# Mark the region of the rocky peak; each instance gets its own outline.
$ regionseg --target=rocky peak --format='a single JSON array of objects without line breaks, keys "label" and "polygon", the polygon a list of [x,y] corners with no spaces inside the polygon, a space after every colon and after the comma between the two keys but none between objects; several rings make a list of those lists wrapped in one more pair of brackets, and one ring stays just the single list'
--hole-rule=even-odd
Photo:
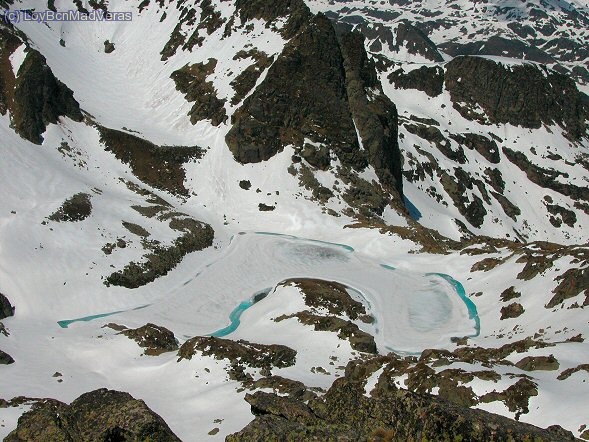
[{"label": "rocky peak", "polygon": [[[336,153],[358,153],[358,143],[353,123],[347,103],[343,60],[335,32],[328,19],[321,14],[311,20],[296,37],[289,42],[274,64],[270,68],[265,79],[245,101],[243,105],[233,116],[233,126],[227,136],[227,143],[239,162],[246,163],[265,161],[290,144],[301,148],[307,139],[312,143],[330,145]],[[363,160],[357,160],[361,165]]]},{"label": "rocky peak", "polygon": [[13,104],[11,111],[11,118],[16,132],[24,138],[36,144],[42,144],[42,136],[48,124],[57,124],[59,117],[66,116],[76,121],[81,121],[83,117],[78,103],[73,96],[73,92],[64,84],[55,77],[46,62],[45,57],[35,50],[29,49],[26,57],[19,69],[15,84]]},{"label": "rocky peak", "polygon": [[[237,160],[242,163],[253,163],[267,160],[291,144],[311,164],[324,169],[328,167],[334,155],[345,169],[362,171],[371,163],[384,185],[401,192],[401,158],[397,142],[397,114],[395,106],[382,92],[374,64],[368,59],[361,34],[344,31],[337,34],[331,22],[321,13],[312,18],[286,46],[268,72],[265,79],[236,112],[232,119],[233,125],[225,140]],[[360,146],[358,133],[362,142]]]}]

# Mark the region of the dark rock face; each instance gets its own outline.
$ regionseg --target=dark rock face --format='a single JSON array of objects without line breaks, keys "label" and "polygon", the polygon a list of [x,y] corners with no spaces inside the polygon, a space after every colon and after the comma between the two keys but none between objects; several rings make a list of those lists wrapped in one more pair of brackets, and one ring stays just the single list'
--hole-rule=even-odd
[{"label": "dark rock face", "polygon": [[202,149],[198,147],[158,146],[146,140],[124,132],[99,126],[101,140],[105,145],[107,150],[114,153],[117,158],[130,166],[136,176],[143,181],[154,187],[177,194],[185,195],[189,192],[184,186],[185,172],[182,165],[190,160],[200,158],[202,154]]},{"label": "dark rock face", "polygon": [[579,295],[579,294],[584,293],[589,300],[589,267],[577,268],[570,269],[556,279],[560,283],[553,291],[554,295],[553,297],[546,306],[546,308],[553,308],[560,304],[565,300]]},{"label": "dark rock face", "polygon": [[[205,31],[209,35],[222,27],[225,22],[221,15],[215,8],[210,0],[202,0],[196,4],[194,3],[178,2],[176,6],[180,11],[180,18],[168,41],[160,53],[162,56],[162,61],[166,61],[169,58],[174,55],[179,47],[186,51],[192,51],[195,46],[201,46],[204,40],[201,31]],[[191,26],[195,24],[197,17],[197,8],[200,15],[199,23],[193,29],[192,34],[188,37],[183,31],[184,25]],[[149,0],[144,0],[139,6],[139,11],[149,5]],[[161,9],[164,5],[163,0],[157,0]]]},{"label": "dark rock face", "polygon": [[462,134],[454,134],[450,136],[460,144],[471,150],[475,150],[491,163],[496,164],[500,163],[500,158],[499,149],[495,141],[482,135],[470,133],[466,133]]},{"label": "dark rock face", "polygon": [[273,62],[273,57],[270,57],[263,52],[253,49],[247,52],[241,51],[234,56],[234,60],[250,58],[254,61],[254,64],[250,65],[231,82],[231,86],[235,90],[235,94],[231,101],[231,104],[236,105],[253,89],[260,76]]},{"label": "dark rock face", "polygon": [[431,67],[423,66],[421,67],[410,71],[406,73],[401,69],[394,71],[387,77],[397,88],[406,89],[416,89],[424,92],[431,97],[439,96],[443,92],[444,80],[444,71],[439,67]]},{"label": "dark rock face", "polygon": [[511,287],[503,291],[500,298],[502,302],[507,302],[517,298],[521,298],[521,293],[516,291],[514,286],[511,286]]},{"label": "dark rock face", "polygon": [[402,157],[398,143],[398,116],[396,107],[389,98],[385,96],[381,89],[374,64],[368,58],[364,45],[364,38],[358,33],[351,32],[340,35],[340,44],[344,61],[347,94],[351,113],[361,138],[363,147],[367,153],[368,161],[374,168],[382,184],[390,188],[395,188],[402,196]]},{"label": "dark rock face", "polygon": [[104,49],[105,53],[109,54],[115,51],[115,47],[114,43],[109,41],[110,40],[106,40],[104,43]]},{"label": "dark rock face", "polygon": [[[275,319],[276,323],[291,318],[296,318],[300,323],[311,326],[317,331],[327,331],[336,333],[340,339],[347,339],[353,349],[367,353],[377,354],[377,348],[373,336],[361,330],[352,320],[359,320],[369,324],[374,319],[367,314],[364,305],[351,297],[345,285],[332,281],[304,278],[285,280],[281,286],[295,285],[303,295],[305,303],[310,309],[289,315],[283,315]],[[344,319],[339,316],[347,317],[351,320]]]},{"label": "dark rock face", "polygon": [[288,280],[281,284],[284,285],[295,284],[302,292],[307,306],[319,309],[327,309],[331,315],[345,315],[354,320],[358,319],[366,315],[366,310],[363,304],[353,299],[348,292],[346,286],[337,282],[314,279],[301,278]]},{"label": "dark rock face", "polygon": [[191,65],[187,65],[180,69],[172,73],[171,78],[176,82],[176,87],[180,92],[184,93],[187,101],[195,103],[189,113],[190,119],[193,124],[203,120],[210,120],[214,126],[218,126],[227,120],[226,110],[224,106],[225,102],[217,97],[217,92],[212,82],[206,80],[207,77],[214,72],[217,63],[217,59],[209,59],[207,63],[198,63]]},{"label": "dark rock face", "polygon": [[567,379],[572,375],[580,371],[584,371],[588,373],[589,373],[589,364],[581,364],[576,367],[566,369],[556,378],[559,380],[563,380]]},{"label": "dark rock face", "polygon": [[76,222],[83,221],[91,215],[92,207],[90,195],[83,193],[78,193],[65,201],[57,211],[48,217],[49,220],[57,222]]},{"label": "dark rock face", "polygon": [[542,187],[554,190],[554,191],[570,197],[576,200],[582,199],[589,202],[589,195],[586,188],[578,186],[569,182],[563,182],[558,178],[565,173],[552,169],[545,169],[531,162],[525,154],[521,152],[514,151],[504,146],[502,150],[507,159],[517,166],[521,170],[526,173],[529,180]]},{"label": "dark rock face", "polygon": [[[582,96],[571,79],[561,74],[531,65],[504,66],[489,60],[477,57],[458,57],[446,64],[445,85],[450,94],[455,107],[464,118],[485,122],[486,117],[490,123],[519,125],[528,128],[539,128],[543,124],[560,124],[571,139],[577,139],[585,135],[587,130],[586,121],[588,111]],[[481,115],[473,109],[479,106],[484,110],[485,115]]]},{"label": "dark rock face", "polygon": [[136,341],[139,346],[145,349],[145,355],[153,356],[157,356],[163,353],[178,350],[178,343],[173,333],[168,329],[150,323],[142,327],[135,329],[127,329],[120,332],[122,334]]},{"label": "dark rock face", "polygon": [[324,397],[310,400],[308,404],[294,399],[261,392],[246,396],[246,401],[251,404],[255,420],[239,432],[227,437],[227,442],[278,440],[356,440],[360,441],[377,440],[397,441],[418,440],[466,440],[474,442],[481,441],[556,441],[575,440],[572,434],[559,427],[545,430],[486,412],[457,406],[437,397],[397,389],[392,385],[379,382],[371,397],[364,396],[364,385],[348,374],[343,378],[337,379]]},{"label": "dark rock face", "polygon": [[313,314],[308,311],[303,311],[295,314],[276,318],[277,322],[292,318],[297,318],[302,324],[313,326],[315,331],[325,331],[336,332],[339,338],[349,340],[350,345],[353,349],[367,353],[377,354],[377,348],[373,336],[359,329],[359,327],[351,321],[332,316],[324,316]]},{"label": "dark rock face", "polygon": [[446,53],[454,57],[468,55],[490,55],[503,56],[523,60],[527,60],[542,63],[554,63],[555,60],[548,54],[540,49],[529,45],[517,39],[508,39],[495,35],[484,41],[476,41],[464,44],[447,43],[440,46]]},{"label": "dark rock face", "polygon": [[524,371],[547,370],[559,370],[560,365],[557,359],[552,355],[548,356],[526,357],[521,360],[514,365]]},{"label": "dark rock face", "polygon": [[[334,30],[327,18],[321,15],[314,18],[303,30],[287,44],[283,52],[269,70],[265,79],[247,99],[233,117],[233,127],[227,136],[227,143],[238,161],[242,163],[266,161],[289,144],[302,147],[305,137],[314,142],[331,146],[338,155],[357,155],[359,149],[354,125],[347,104],[343,60]],[[362,166],[366,160],[360,158],[356,161]]]},{"label": "dark rock face", "polygon": [[487,212],[481,199],[476,195],[474,195],[472,201],[468,200],[466,189],[473,189],[475,185],[484,192],[484,184],[478,180],[474,179],[461,168],[455,168],[453,176],[444,171],[441,176],[441,182],[445,190],[453,200],[454,204],[471,225],[478,228],[482,226]]},{"label": "dark rock face", "polygon": [[570,227],[574,227],[574,226],[577,221],[576,213],[563,207],[556,204],[547,204],[546,207],[547,211],[552,215],[549,219],[552,225],[558,228],[564,223]]},{"label": "dark rock face", "polygon": [[306,21],[310,18],[311,14],[303,0],[278,0],[269,2],[265,0],[235,0],[235,6],[242,23],[254,19],[262,19],[269,23],[276,21],[279,17],[288,17],[287,23],[283,29],[282,34],[284,38],[291,38]]},{"label": "dark rock face", "polygon": [[402,21],[398,26],[396,35],[397,47],[392,50],[397,51],[400,46],[405,46],[410,54],[421,55],[427,59],[436,62],[440,62],[444,61],[442,56],[433,42],[423,32],[406,21]]},{"label": "dark rock face", "polygon": [[501,308],[501,318],[499,319],[503,320],[512,318],[516,318],[520,316],[524,313],[524,309],[522,305],[518,303],[512,303],[511,305],[505,306]]},{"label": "dark rock face", "polygon": [[8,30],[2,27],[2,17],[0,14],[0,114],[5,115],[13,99],[15,78],[9,58],[14,51],[22,42]]},{"label": "dark rock face", "polygon": [[101,389],[89,393],[85,393],[69,405],[53,400],[47,400],[38,403],[28,412],[19,418],[17,429],[10,433],[4,441],[10,442],[34,442],[115,441],[150,441],[173,442],[180,441],[160,416],[153,412],[143,401],[135,399],[127,393]]},{"label": "dark rock face", "polygon": [[0,294],[0,320],[9,317],[13,316],[15,312],[15,307],[13,307],[8,299],[1,293]]},{"label": "dark rock face", "polygon": [[452,150],[450,140],[448,140],[438,128],[432,125],[420,124],[405,124],[405,128],[410,132],[428,141],[433,144],[448,158],[461,164],[465,164],[467,161],[464,150],[460,144],[457,150]]},{"label": "dark rock face", "polygon": [[255,389],[271,389],[278,393],[285,394],[292,397],[306,401],[307,400],[315,397],[315,394],[308,390],[306,386],[302,382],[289,379],[278,376],[269,376],[255,380],[248,388]]},{"label": "dark rock face", "polygon": [[[297,35],[288,42],[283,52],[269,69],[265,79],[232,117],[233,126],[225,139],[238,162],[253,163],[267,160],[289,145],[293,145],[310,164],[321,169],[327,169],[331,161],[331,153],[335,154],[345,169],[362,170],[371,163],[384,186],[402,193],[402,160],[397,141],[397,112],[395,106],[381,91],[374,64],[367,58],[361,35],[345,32],[338,37],[330,21],[321,14],[310,19]],[[357,127],[364,149],[359,146]]]},{"label": "dark rock face", "polygon": [[198,351],[207,356],[212,356],[218,359],[228,359],[232,364],[243,365],[259,368],[265,368],[269,369],[273,367],[282,368],[294,365],[297,352],[291,348],[281,345],[266,345],[253,343],[241,340],[235,341],[213,337],[195,337],[183,343],[178,352],[179,360],[186,359],[190,360]]},{"label": "dark rock face", "polygon": [[263,203],[260,203],[258,206],[258,210],[261,212],[271,212],[275,210],[276,208],[276,207],[271,205],[267,205]]},{"label": "dark rock face", "polygon": [[76,121],[81,121],[83,117],[78,103],[74,98],[71,90],[54,76],[45,59],[39,52],[30,49],[18,72],[16,80],[13,100],[12,119],[16,132],[24,138],[36,144],[42,144],[42,136],[48,124],[56,124],[60,116],[66,116]]}]

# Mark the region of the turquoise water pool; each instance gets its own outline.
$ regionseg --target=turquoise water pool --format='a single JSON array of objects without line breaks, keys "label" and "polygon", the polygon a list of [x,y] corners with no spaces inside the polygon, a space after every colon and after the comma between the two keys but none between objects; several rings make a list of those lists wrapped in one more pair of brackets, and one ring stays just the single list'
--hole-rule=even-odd
[{"label": "turquoise water pool", "polygon": [[242,302],[231,312],[229,316],[230,324],[227,326],[209,335],[215,337],[224,337],[234,332],[239,327],[241,315],[248,309],[258,302],[265,298],[269,294],[272,289],[268,287],[267,289],[260,291],[256,293],[250,298]]},{"label": "turquoise water pool", "polygon": [[446,274],[438,273],[427,273],[426,276],[438,276],[444,279],[452,285],[455,289],[457,293],[462,300],[465,304],[468,310],[470,319],[474,320],[475,324],[475,334],[467,337],[478,337],[480,334],[480,318],[478,314],[477,308],[474,302],[467,296],[463,285],[458,281],[451,276]]},{"label": "turquoise water pool", "polygon": [[396,268],[392,266],[385,264],[381,264],[381,268],[382,267],[388,270],[396,270]]},{"label": "turquoise water pool", "polygon": [[150,305],[145,305],[129,310],[124,310],[107,313],[98,314],[74,319],[58,321],[58,325],[62,328],[68,328],[72,324],[78,322],[88,322],[93,320],[111,316],[123,313],[129,311],[134,311],[144,309]]}]

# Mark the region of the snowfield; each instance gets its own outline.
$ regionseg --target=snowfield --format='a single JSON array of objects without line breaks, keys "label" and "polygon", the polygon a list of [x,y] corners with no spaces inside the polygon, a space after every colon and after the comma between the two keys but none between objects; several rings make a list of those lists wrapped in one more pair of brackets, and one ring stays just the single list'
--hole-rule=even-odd
[{"label": "snowfield", "polygon": [[[581,370],[564,380],[556,379],[564,370],[588,363],[589,343],[570,338],[589,335],[583,291],[551,308],[545,308],[566,269],[582,268],[587,262],[566,253],[554,257],[554,264],[527,279],[518,276],[526,265],[515,246],[471,241],[472,252],[450,248],[444,253],[426,252],[418,241],[391,229],[353,225],[357,220],[341,212],[347,205],[337,196],[321,207],[288,171],[295,150],[287,148],[266,162],[243,165],[235,161],[224,140],[238,105],[231,105],[231,81],[249,65],[249,59],[234,59],[237,52],[254,48],[276,57],[287,43],[278,31],[257,19],[223,39],[223,28],[205,37],[203,45],[161,61],[161,52],[181,15],[172,2],[161,8],[154,4],[137,13],[138,0],[110,3],[112,11],[136,11],[130,23],[22,23],[17,26],[28,38],[27,44],[43,54],[55,76],[72,90],[87,118],[81,123],[65,118],[47,128],[42,145],[35,145],[13,132],[9,115],[0,115],[0,290],[16,308],[16,315],[2,321],[10,335],[0,335],[0,349],[13,357],[16,363],[0,367],[0,398],[54,398],[68,403],[85,392],[102,387],[125,391],[145,401],[185,441],[222,440],[254,419],[240,383],[228,377],[229,362],[198,354],[191,360],[180,360],[175,352],[147,357],[136,343],[105,325],[113,323],[136,329],[150,322],[173,331],[180,344],[195,336],[208,336],[230,325],[229,314],[257,293],[269,289],[269,295],[240,312],[239,325],[224,338],[266,344],[283,344],[297,351],[296,365],[271,372],[325,390],[342,374],[348,361],[363,356],[335,333],[315,330],[293,318],[277,322],[275,318],[300,312],[307,308],[300,289],[282,282],[292,278],[312,278],[343,283],[374,319],[373,323],[353,322],[363,331],[373,335],[379,352],[418,357],[425,348],[456,350],[456,338],[468,337],[468,346],[494,348],[529,337],[540,337],[556,346],[528,349],[525,354],[511,353],[505,358],[514,364],[526,356],[553,356],[561,363],[557,371],[526,371],[511,365],[493,365],[500,379],[490,383],[477,378],[467,383],[478,396],[508,388],[526,374],[539,386],[519,420],[543,427],[558,424],[580,436],[582,425],[589,425],[589,372]],[[404,127],[411,116],[437,119],[441,132],[495,134],[503,140],[499,144],[529,155],[538,166],[563,172],[567,183],[588,187],[587,171],[577,159],[588,152],[586,139],[570,144],[557,126],[531,130],[508,125],[486,126],[463,118],[453,109],[448,90],[434,99],[417,90],[396,89],[385,73],[380,78],[385,93],[397,106],[401,120],[399,127],[406,171],[410,171],[409,154],[424,164],[434,147]],[[589,214],[576,208],[577,224],[555,228],[548,220],[543,200],[546,195],[572,210],[573,199],[531,183],[518,167],[504,159],[496,166],[505,177],[506,193],[522,214],[514,221],[496,203],[486,206],[489,213],[476,235],[513,240],[548,241],[587,251]],[[185,164],[187,196],[174,195],[140,181],[129,167],[106,150],[96,124],[123,131],[164,146],[201,146],[205,155]],[[133,262],[145,262],[148,240],[167,247],[180,236],[165,217],[148,217],[136,207],[151,207],[155,196],[169,203],[169,213],[179,213],[210,225],[215,231],[213,246],[186,255],[168,274],[136,289],[105,285],[106,278]],[[188,114],[192,106],[169,77],[177,68],[219,57],[215,72],[209,76],[221,98],[226,98],[227,122],[215,127],[208,120],[192,124]],[[438,178],[427,176],[423,182],[405,183],[404,192],[421,216],[418,223],[456,241],[462,232],[455,219],[467,223],[456,207],[436,201],[427,190],[432,188],[450,202]],[[49,219],[69,197],[82,193],[90,196],[91,214],[79,222],[60,222]],[[32,402],[26,401],[18,407],[0,408],[0,439],[9,434]],[[502,318],[502,292],[513,286],[526,313],[516,318]],[[459,167],[481,178],[491,164],[477,153],[468,151],[469,161]],[[415,222],[389,206],[382,217],[388,226],[407,228]],[[475,405],[507,417],[517,415],[500,401]],[[401,51],[388,56],[396,61],[442,66]],[[224,19],[234,14],[233,1],[211,1]],[[16,74],[26,56],[24,43],[12,55],[9,62]],[[450,363],[452,367],[475,371],[487,368],[483,361]],[[330,189],[337,179],[332,171],[317,171],[317,180]],[[450,171],[459,165],[438,153],[440,168]],[[482,272],[474,266],[487,258],[501,263]],[[16,0],[13,8],[39,7],[35,0]],[[310,1],[316,11],[332,10],[330,2]],[[367,395],[377,382],[378,370],[366,384]],[[106,39],[116,44],[113,54],[103,52]],[[55,0],[57,9],[72,8],[71,1]],[[128,225],[140,226],[149,236],[138,235]],[[376,175],[369,168],[363,173],[368,182]],[[274,207],[274,211],[260,212],[260,203]],[[557,151],[561,158],[557,163],[546,156]],[[252,185],[248,191],[239,185],[245,179]],[[247,372],[259,380],[259,369]],[[125,245],[104,250],[122,240]],[[345,2],[360,7],[364,1]]]}]

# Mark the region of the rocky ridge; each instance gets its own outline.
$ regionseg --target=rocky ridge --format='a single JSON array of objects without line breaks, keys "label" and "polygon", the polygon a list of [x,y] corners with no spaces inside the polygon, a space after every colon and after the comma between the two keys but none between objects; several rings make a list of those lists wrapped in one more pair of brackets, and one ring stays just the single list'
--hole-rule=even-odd
[{"label": "rocky ridge", "polygon": [[256,418],[241,431],[227,437],[226,441],[258,441],[274,439],[287,440],[386,440],[395,441],[418,440],[445,440],[498,441],[503,440],[524,441],[528,440],[547,441],[576,440],[572,434],[556,426],[545,430],[478,410],[459,407],[432,396],[413,393],[397,388],[382,375],[368,396],[365,391],[367,365],[351,363],[346,370],[346,376],[337,380],[322,398],[311,399],[307,403],[293,398],[258,392],[245,396]]}]

